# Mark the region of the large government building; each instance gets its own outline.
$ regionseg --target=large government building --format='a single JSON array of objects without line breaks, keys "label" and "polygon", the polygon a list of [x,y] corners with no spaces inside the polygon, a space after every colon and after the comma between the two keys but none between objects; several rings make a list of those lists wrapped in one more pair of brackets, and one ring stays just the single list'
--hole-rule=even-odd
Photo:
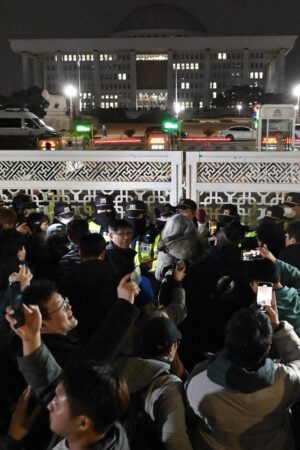
[{"label": "large government building", "polygon": [[78,101],[81,109],[91,106],[106,108],[150,109],[155,108],[164,109],[173,108],[175,101],[186,109],[209,107],[213,97],[235,85],[261,86],[265,92],[282,93],[285,87],[285,57],[295,44],[296,36],[213,36],[208,34],[204,25],[192,14],[178,7],[157,4],[139,8],[128,15],[110,36],[98,38],[74,39],[40,39],[10,40],[12,50],[22,57],[23,88],[35,85],[48,90],[51,94],[61,94],[67,84],[73,84],[79,93]]}]

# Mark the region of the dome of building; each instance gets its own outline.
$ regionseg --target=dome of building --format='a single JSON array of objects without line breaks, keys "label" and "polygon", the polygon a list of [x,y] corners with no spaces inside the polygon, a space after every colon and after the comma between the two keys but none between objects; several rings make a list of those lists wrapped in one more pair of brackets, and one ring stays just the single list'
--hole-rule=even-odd
[{"label": "dome of building", "polygon": [[130,13],[123,19],[115,30],[114,34],[125,36],[186,36],[207,34],[207,30],[204,26],[194,15],[178,6],[163,4],[156,4],[154,5],[147,5],[136,9]]}]

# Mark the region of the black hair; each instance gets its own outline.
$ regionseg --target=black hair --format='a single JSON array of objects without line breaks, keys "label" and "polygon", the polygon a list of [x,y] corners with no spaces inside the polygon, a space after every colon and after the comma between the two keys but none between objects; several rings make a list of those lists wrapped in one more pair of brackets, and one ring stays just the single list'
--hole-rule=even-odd
[{"label": "black hair", "polygon": [[294,220],[288,225],[287,229],[287,233],[289,237],[289,238],[293,238],[296,240],[297,244],[300,244],[300,220]]},{"label": "black hair", "polygon": [[256,230],[257,234],[258,241],[267,245],[268,248],[277,258],[279,251],[285,247],[285,242],[284,231],[281,224],[279,224],[272,220],[273,219],[266,218],[262,219]]},{"label": "black hair", "polygon": [[225,245],[233,245],[237,246],[240,244],[241,240],[241,231],[236,226],[232,224],[228,224],[221,228],[221,229],[217,234],[217,243],[222,246]]},{"label": "black hair", "polygon": [[128,229],[133,230],[133,228],[132,224],[128,220],[122,219],[113,219],[109,224],[109,232],[118,232],[116,231],[121,230]]},{"label": "black hair", "polygon": [[94,258],[98,258],[105,248],[106,246],[106,242],[102,235],[101,235],[97,233],[91,233],[83,236],[80,240],[80,252],[82,259]]},{"label": "black hair", "polygon": [[279,275],[277,271],[276,266],[274,262],[268,259],[264,258],[258,258],[254,259],[247,264],[247,275],[249,282],[256,281],[262,281],[266,282],[279,283]]},{"label": "black hair", "polygon": [[19,211],[23,203],[28,203],[32,202],[32,200],[30,196],[26,194],[18,194],[13,198],[12,202],[12,206],[14,210],[18,215],[19,213]]},{"label": "black hair", "polygon": [[49,219],[47,215],[43,213],[37,212],[33,212],[26,218],[26,222],[32,232],[37,232],[41,231],[41,225],[46,222],[50,223],[49,222]]},{"label": "black hair", "polygon": [[58,292],[56,287],[54,283],[48,280],[44,279],[40,279],[32,282],[29,286],[25,288],[22,294],[23,302],[27,305],[31,304],[38,305],[42,315],[43,320],[49,318],[47,311],[46,305],[47,303],[55,292]]},{"label": "black hair", "polygon": [[114,373],[112,369],[106,366],[99,366],[92,362],[85,362],[77,365],[68,366],[63,373],[63,385],[65,389],[72,417],[84,415],[90,418],[93,422],[93,428],[99,435],[107,432],[114,422],[118,420],[128,406],[129,400],[129,394],[127,385],[124,379],[120,378]]},{"label": "black hair", "polygon": [[72,243],[79,244],[81,238],[85,235],[89,233],[89,226],[87,221],[83,219],[77,218],[75,218],[68,222],[66,226],[66,231],[68,236]]},{"label": "black hair", "polygon": [[226,332],[225,349],[230,360],[235,363],[243,367],[254,367],[261,362],[267,354],[272,342],[272,329],[269,317],[263,312],[257,309],[249,308],[243,308],[234,314],[234,315],[227,324]]},{"label": "black hair", "polygon": [[21,233],[14,229],[5,229],[0,231],[0,259],[2,260],[6,258],[16,258],[18,251],[22,250],[25,245],[25,237]]}]

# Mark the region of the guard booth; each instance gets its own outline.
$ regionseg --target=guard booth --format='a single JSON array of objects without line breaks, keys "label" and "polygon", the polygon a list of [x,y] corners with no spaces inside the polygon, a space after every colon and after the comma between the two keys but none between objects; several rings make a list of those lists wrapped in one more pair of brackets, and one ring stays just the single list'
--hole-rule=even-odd
[{"label": "guard booth", "polygon": [[294,135],[296,110],[294,105],[262,105],[257,112],[257,145],[258,151],[292,151],[294,148]]}]

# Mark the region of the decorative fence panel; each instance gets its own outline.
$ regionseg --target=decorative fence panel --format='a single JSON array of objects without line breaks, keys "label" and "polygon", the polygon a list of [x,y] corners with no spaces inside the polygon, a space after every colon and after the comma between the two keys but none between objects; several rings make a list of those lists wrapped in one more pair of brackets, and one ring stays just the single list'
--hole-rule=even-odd
[{"label": "decorative fence panel", "polygon": [[[123,215],[124,205],[135,197],[146,201],[150,206],[160,202],[169,202],[176,205],[181,194],[182,176],[181,152],[123,151],[103,151],[99,152],[85,151],[79,151],[72,153],[67,151],[53,152],[21,151],[0,151],[0,194],[4,203],[9,203],[14,194],[21,191],[32,195],[39,206],[46,202],[50,202],[50,210],[53,203],[60,200],[68,201],[76,208],[78,213],[86,215],[90,214],[92,201],[99,191],[111,194],[115,200],[116,208],[119,214]],[[49,212],[49,208],[44,209]]]},{"label": "decorative fence panel", "polygon": [[222,152],[186,152],[186,195],[205,207],[210,217],[214,217],[219,206],[224,203],[232,203],[237,205],[239,213],[245,221],[254,223],[256,219],[262,216],[266,206],[282,203],[285,192],[294,191],[300,191],[300,153],[296,152],[238,152],[234,153]]}]

